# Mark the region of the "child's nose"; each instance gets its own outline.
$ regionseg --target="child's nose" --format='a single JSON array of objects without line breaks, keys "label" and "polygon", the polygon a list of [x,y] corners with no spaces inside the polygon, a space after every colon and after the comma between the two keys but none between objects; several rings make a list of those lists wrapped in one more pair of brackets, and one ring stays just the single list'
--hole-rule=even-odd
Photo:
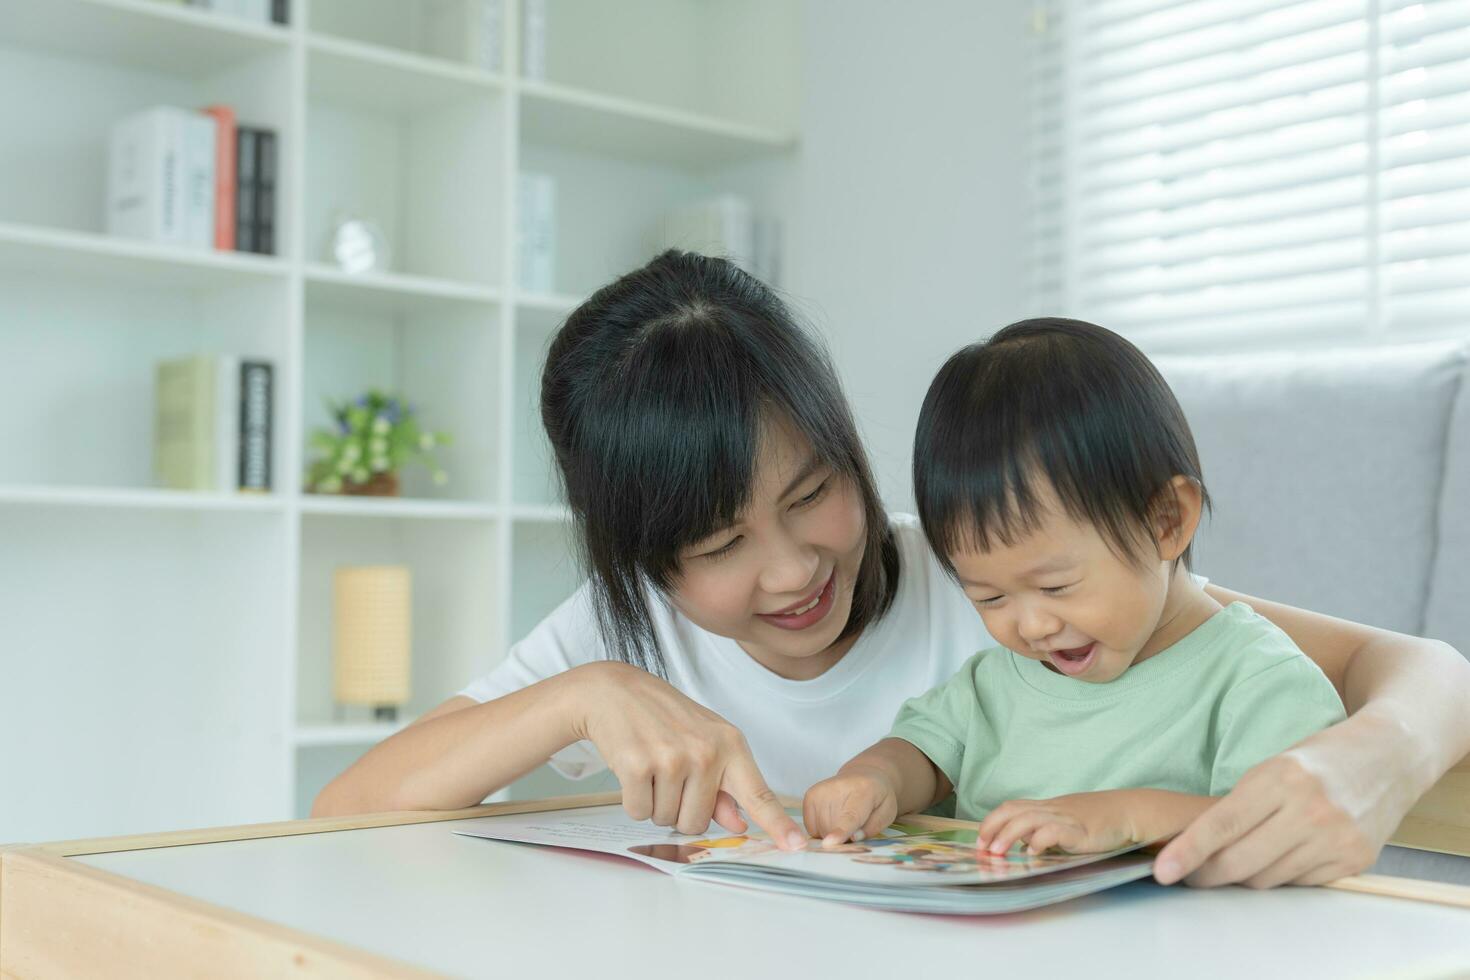
[{"label": "child's nose", "polygon": [[1018,625],[1018,629],[1023,639],[1030,643],[1034,643],[1043,640],[1057,632],[1061,626],[1060,622],[1053,616],[1033,607],[1027,607],[1022,609]]}]

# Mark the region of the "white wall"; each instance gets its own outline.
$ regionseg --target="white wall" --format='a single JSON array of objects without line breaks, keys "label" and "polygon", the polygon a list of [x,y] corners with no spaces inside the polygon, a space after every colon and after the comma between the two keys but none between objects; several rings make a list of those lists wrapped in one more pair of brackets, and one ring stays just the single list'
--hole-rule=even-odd
[{"label": "white wall", "polygon": [[789,195],[786,293],[830,343],[874,461],[884,498],[893,509],[911,508],[910,451],[918,410],[928,383],[945,358],[960,346],[1025,315],[1029,191],[1026,179],[1026,69],[1029,9],[1022,0],[926,0],[920,5],[877,0],[805,0],[803,21],[801,151]]}]

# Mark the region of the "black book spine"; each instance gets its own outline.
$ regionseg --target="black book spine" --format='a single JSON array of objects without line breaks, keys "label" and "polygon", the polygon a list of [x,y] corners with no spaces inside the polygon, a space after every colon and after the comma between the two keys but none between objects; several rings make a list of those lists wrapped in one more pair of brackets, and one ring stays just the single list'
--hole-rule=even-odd
[{"label": "black book spine", "polygon": [[265,254],[275,254],[274,225],[276,173],[276,134],[269,130],[261,130],[257,132],[256,191],[255,207],[256,251]]},{"label": "black book spine", "polygon": [[239,418],[240,422],[239,442],[240,450],[238,487],[243,491],[270,492],[272,484],[271,454],[273,435],[273,368],[271,362],[257,361],[241,361]]},{"label": "black book spine", "polygon": [[238,125],[237,129],[236,194],[236,250],[247,252],[258,252],[256,210],[257,186],[256,168],[258,130]]},{"label": "black book spine", "polygon": [[288,0],[272,0],[271,18],[272,22],[279,24],[289,24],[288,7]]}]

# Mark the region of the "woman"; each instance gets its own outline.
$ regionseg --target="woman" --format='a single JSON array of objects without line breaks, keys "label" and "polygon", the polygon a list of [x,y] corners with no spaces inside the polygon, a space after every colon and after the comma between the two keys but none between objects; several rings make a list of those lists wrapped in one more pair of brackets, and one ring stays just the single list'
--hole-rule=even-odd
[{"label": "woman", "polygon": [[[799,795],[885,731],[903,701],[949,677],[972,651],[991,644],[979,616],[939,568],[913,518],[884,514],[847,404],[828,362],[769,290],[725,261],[669,252],[599,291],[570,316],[550,347],[542,383],[542,411],[590,575],[589,582],[511,650],[504,664],[367,754],[321,792],[313,815],[471,805],[547,760],[572,777],[611,768],[630,816],[701,834],[712,819],[733,832],[747,829],[737,805],[784,846],[801,847],[801,835],[771,791]],[[1315,884],[1367,868],[1412,803],[1470,748],[1470,666],[1447,646],[1273,604],[1210,585],[1207,591],[1222,604],[1242,599],[1283,628],[1334,682],[1351,717],[1257,767],[1161,853],[1155,875],[1165,883]]]}]

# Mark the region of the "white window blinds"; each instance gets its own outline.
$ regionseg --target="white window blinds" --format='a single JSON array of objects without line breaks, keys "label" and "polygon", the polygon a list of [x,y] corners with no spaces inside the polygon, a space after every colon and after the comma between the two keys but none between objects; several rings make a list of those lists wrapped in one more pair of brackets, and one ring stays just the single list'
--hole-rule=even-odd
[{"label": "white window blinds", "polygon": [[1289,4],[1277,0],[1053,0],[1035,8],[1033,171],[1037,191],[1032,286],[1039,309],[1087,318],[1135,336],[1358,335],[1426,328],[1470,327],[1470,0],[1311,0]]}]

